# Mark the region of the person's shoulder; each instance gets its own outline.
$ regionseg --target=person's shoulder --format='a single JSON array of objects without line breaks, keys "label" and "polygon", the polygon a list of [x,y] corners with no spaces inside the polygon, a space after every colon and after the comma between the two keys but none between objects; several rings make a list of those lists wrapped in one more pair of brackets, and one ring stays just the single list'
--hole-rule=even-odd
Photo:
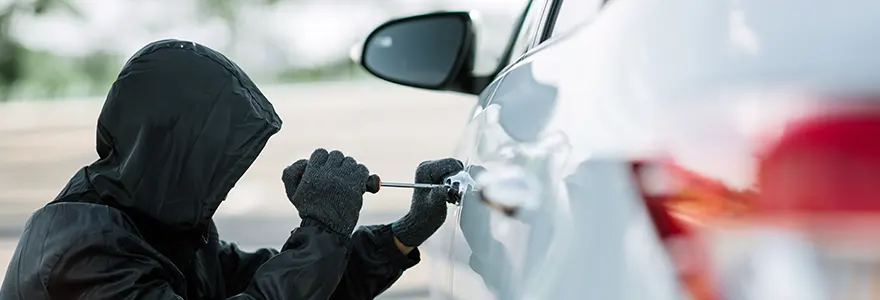
[{"label": "person's shoulder", "polygon": [[137,239],[139,235],[133,224],[121,211],[105,205],[73,202],[62,202],[48,205],[34,212],[28,221],[22,233],[19,248],[28,248],[30,252],[40,252],[46,254],[61,254],[75,247],[82,247],[89,243],[106,242],[102,237],[117,236],[130,236]]},{"label": "person's shoulder", "polygon": [[98,250],[113,248],[108,246],[121,237],[140,238],[134,228],[122,212],[107,206],[88,203],[63,202],[48,205],[34,212],[26,224],[7,270],[7,277],[17,278],[17,288],[32,288],[45,287],[52,271],[60,261],[71,255],[76,255],[86,249]]},{"label": "person's shoulder", "polygon": [[47,205],[32,214],[25,227],[25,231],[37,231],[47,235],[62,235],[93,234],[97,232],[116,231],[131,231],[136,232],[136,228],[124,213],[119,210],[109,206],[98,204],[79,202],[61,202]]}]

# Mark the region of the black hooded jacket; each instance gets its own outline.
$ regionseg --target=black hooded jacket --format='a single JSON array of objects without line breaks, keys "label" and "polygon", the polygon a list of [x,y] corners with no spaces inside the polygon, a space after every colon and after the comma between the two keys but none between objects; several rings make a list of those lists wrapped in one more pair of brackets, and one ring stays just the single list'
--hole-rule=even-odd
[{"label": "black hooded jacket", "polygon": [[217,52],[196,43],[166,39],[146,46],[128,61],[110,91],[98,120],[97,139],[98,160],[77,172],[54,201],[34,213],[26,225],[0,289],[0,300],[85,299],[105,300],[142,299],[371,299],[389,287],[405,270],[419,262],[417,250],[405,256],[396,248],[389,225],[362,227],[350,237],[336,235],[307,220],[292,232],[280,252],[271,248],[246,253],[234,245],[220,240],[211,217],[227,194],[260,153],[270,137],[280,129],[281,121],[270,103],[240,68]]}]

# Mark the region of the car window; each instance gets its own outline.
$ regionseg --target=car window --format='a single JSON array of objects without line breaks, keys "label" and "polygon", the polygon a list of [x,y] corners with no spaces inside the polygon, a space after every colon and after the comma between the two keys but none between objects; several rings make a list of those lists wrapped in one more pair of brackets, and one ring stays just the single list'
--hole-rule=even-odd
[{"label": "car window", "polygon": [[592,20],[598,13],[603,5],[607,0],[557,0],[554,4],[554,8],[550,10],[552,16],[548,18],[549,26],[545,32],[544,40],[549,39],[550,37],[563,34],[579,26]]},{"label": "car window", "polygon": [[512,63],[534,46],[534,42],[539,38],[538,33],[541,27],[542,17],[547,7],[548,0],[533,0],[528,7],[525,16],[523,23],[512,46],[511,54],[506,64]]},{"label": "car window", "polygon": [[519,21],[527,5],[528,0],[495,0],[491,1],[483,1],[490,4],[476,5],[481,1],[467,2],[458,1],[460,6],[451,6],[459,10],[467,10],[472,12],[475,23],[476,43],[475,63],[473,73],[478,76],[493,74],[497,71],[500,62],[506,64],[506,61],[502,61],[507,52],[512,37],[517,34],[520,27]]}]

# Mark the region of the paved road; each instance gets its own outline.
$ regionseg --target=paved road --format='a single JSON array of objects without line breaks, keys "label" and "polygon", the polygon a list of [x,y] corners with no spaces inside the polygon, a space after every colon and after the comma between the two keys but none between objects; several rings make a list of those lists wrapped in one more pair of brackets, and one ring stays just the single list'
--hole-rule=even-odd
[{"label": "paved road", "polygon": [[[386,180],[403,181],[410,180],[415,166],[423,160],[451,155],[473,102],[469,97],[447,93],[429,92],[381,83],[361,83],[266,87],[264,92],[273,102],[285,122],[282,131],[272,139],[264,152],[233,190],[216,217],[221,235],[248,248],[279,245],[299,221],[293,208],[284,197],[279,175],[284,166],[300,158],[307,157],[314,148],[321,147],[340,149],[362,162]],[[69,177],[80,167],[94,160],[94,125],[101,106],[101,99],[71,99],[63,101],[6,103],[0,105],[0,189],[0,261],[8,261],[14,243],[29,213],[54,197]],[[390,222],[403,215],[408,207],[409,191],[388,189],[377,195],[367,195],[360,223],[366,224]],[[386,299],[413,299],[424,295],[424,283],[428,276],[427,264],[422,264],[412,270],[391,290],[386,293]]]}]

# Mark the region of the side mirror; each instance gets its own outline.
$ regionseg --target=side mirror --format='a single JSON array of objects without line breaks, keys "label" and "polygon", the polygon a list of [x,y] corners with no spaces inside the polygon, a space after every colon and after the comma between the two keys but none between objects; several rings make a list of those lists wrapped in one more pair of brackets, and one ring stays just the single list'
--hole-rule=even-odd
[{"label": "side mirror", "polygon": [[468,12],[439,12],[396,19],[379,26],[368,36],[364,44],[360,59],[361,65],[370,73],[384,80],[395,83],[424,89],[441,90],[445,89],[458,90],[462,84],[458,81],[470,79],[473,67],[475,47],[475,37],[472,20]]}]

